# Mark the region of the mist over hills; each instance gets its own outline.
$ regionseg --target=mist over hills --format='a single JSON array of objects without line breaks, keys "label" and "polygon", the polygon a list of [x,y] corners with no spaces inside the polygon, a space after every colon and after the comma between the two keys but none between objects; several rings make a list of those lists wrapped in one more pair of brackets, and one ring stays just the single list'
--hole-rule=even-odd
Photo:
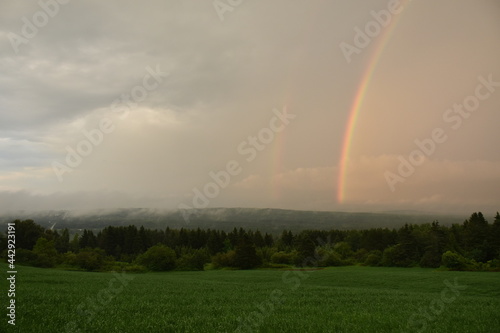
[{"label": "mist over hills", "polygon": [[437,220],[443,225],[450,225],[454,223],[461,223],[469,217],[465,215],[445,215],[408,211],[382,212],[342,212],[320,211],[306,211],[275,209],[239,208],[215,208],[195,209],[187,211],[179,210],[166,211],[153,209],[131,208],[114,210],[74,211],[63,210],[53,211],[20,211],[15,213],[1,214],[1,220],[5,223],[17,219],[33,219],[37,223],[47,228],[90,229],[101,229],[107,226],[121,226],[134,225],[152,229],[177,228],[191,228],[213,229],[229,231],[234,228],[257,229],[263,232],[278,233],[285,229],[295,231],[310,229],[337,229],[342,230],[380,228],[397,228],[406,224],[415,224],[430,223]]}]

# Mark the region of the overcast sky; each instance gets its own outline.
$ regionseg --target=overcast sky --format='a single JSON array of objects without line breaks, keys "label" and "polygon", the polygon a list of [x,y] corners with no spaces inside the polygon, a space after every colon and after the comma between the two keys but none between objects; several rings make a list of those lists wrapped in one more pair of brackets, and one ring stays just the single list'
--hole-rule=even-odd
[{"label": "overcast sky", "polygon": [[[500,209],[500,3],[496,0],[403,1],[399,7],[391,7],[391,1],[218,1],[150,1],[21,1],[5,0],[0,3],[0,210],[150,207],[170,209],[192,207],[261,207],[348,211],[414,210],[459,213],[481,210],[489,215]],[[354,128],[346,165],[343,200],[339,200],[339,167],[351,110],[366,74],[372,72]],[[369,35],[358,35],[367,28]]]}]

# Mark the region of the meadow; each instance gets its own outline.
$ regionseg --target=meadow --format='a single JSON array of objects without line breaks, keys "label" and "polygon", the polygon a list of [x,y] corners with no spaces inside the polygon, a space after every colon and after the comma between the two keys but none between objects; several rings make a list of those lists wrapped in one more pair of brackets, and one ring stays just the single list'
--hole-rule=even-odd
[{"label": "meadow", "polygon": [[[16,297],[16,326],[8,325],[5,313],[1,325],[1,332],[266,332],[500,332],[500,275],[496,273],[474,272],[455,272],[418,268],[389,268],[350,266],[311,271],[259,270],[213,270],[197,272],[175,272],[135,274],[91,273],[17,266]],[[2,309],[6,313],[7,295],[2,291]],[[6,290],[6,280],[2,278],[2,290]],[[7,272],[7,266],[1,263],[0,269]]]}]

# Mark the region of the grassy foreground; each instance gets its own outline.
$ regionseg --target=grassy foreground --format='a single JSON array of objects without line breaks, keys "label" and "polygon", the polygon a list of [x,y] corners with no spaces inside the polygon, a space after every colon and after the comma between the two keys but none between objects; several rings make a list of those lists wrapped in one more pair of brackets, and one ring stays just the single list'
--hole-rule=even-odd
[{"label": "grassy foreground", "polygon": [[[413,269],[358,267],[343,267],[314,271],[279,271],[275,270],[178,272],[118,275],[110,273],[73,272],[17,266],[16,297],[16,326],[7,325],[7,292],[2,292],[1,303],[3,313],[0,332],[256,332],[500,332],[500,273],[448,272],[417,268]],[[3,291],[9,288],[4,277],[1,283]],[[7,268],[6,264],[0,264],[5,276]]]}]

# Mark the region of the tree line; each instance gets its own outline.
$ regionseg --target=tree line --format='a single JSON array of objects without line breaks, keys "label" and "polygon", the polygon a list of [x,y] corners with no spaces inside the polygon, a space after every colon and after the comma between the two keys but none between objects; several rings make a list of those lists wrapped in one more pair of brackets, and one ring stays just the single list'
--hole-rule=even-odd
[{"label": "tree line", "polygon": [[[498,211],[491,225],[479,211],[461,224],[443,226],[437,221],[428,224],[406,225],[398,229],[376,228],[361,230],[307,230],[295,233],[286,229],[278,236],[242,228],[234,229],[230,232],[207,229],[172,229],[168,227],[164,230],[139,228],[135,226],[110,226],[98,231],[86,230],[71,236],[68,229],[58,230],[45,229],[31,220],[16,220],[16,263],[48,268],[55,267],[93,271],[120,270],[133,271],[202,270],[208,267],[242,269],[300,267],[311,265],[311,258],[316,258],[313,265],[322,267],[360,264],[370,266],[447,268],[454,270],[483,270],[500,271],[500,215]],[[7,242],[5,234],[0,233],[0,244],[1,256],[7,260]]]}]

